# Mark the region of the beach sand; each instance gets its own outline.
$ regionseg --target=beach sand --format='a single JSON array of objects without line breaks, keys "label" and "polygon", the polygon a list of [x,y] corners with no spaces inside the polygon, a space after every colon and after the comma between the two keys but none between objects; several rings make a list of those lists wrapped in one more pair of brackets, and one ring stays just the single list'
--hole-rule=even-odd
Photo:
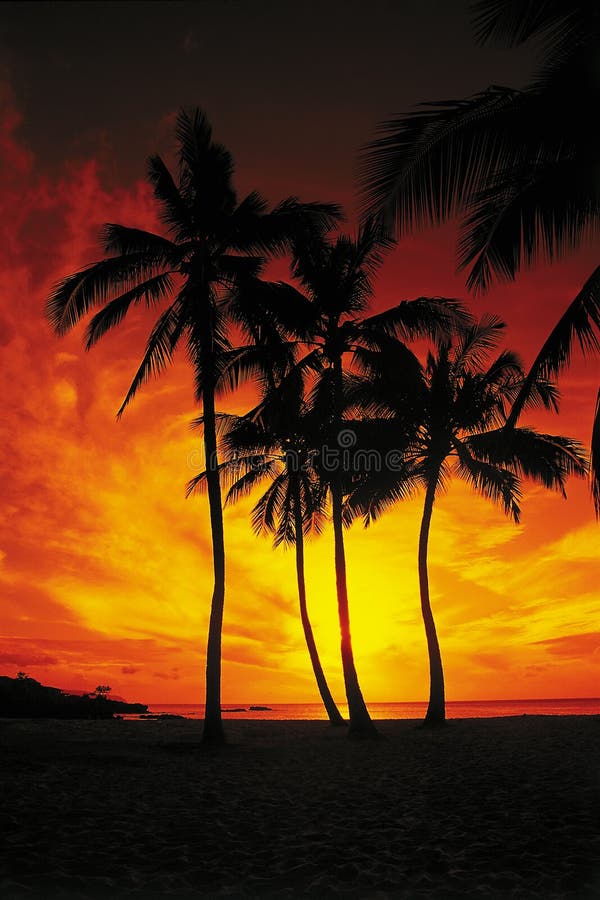
[{"label": "beach sand", "polygon": [[0,898],[25,898],[218,897],[487,898],[600,898],[600,717],[533,717],[457,720],[437,732],[418,729],[415,721],[383,721],[377,724],[386,739],[379,742],[351,742],[325,722],[226,721],[229,746],[217,754],[200,750],[201,722],[186,720],[134,721],[72,721],[0,720],[2,858],[0,872]]}]

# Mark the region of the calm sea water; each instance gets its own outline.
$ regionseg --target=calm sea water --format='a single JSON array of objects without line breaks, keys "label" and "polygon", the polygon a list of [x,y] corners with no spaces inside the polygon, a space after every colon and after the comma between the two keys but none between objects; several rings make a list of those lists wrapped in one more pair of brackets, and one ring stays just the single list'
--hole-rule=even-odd
[{"label": "calm sea water", "polygon": [[[600,698],[564,699],[490,701],[448,701],[447,706],[447,718],[479,718],[530,715],[600,715]],[[223,707],[224,719],[305,720],[327,719],[322,703],[301,704],[272,704],[260,701],[260,705],[269,706],[269,710],[251,710],[246,704],[230,704]],[[427,706],[426,702],[397,702],[393,703],[374,703],[368,704],[373,719],[420,719],[424,717]],[[149,712],[157,714],[164,713],[176,714],[195,719],[203,718],[204,708],[202,704],[157,704],[149,704]],[[347,706],[340,704],[341,714],[347,716]]]}]

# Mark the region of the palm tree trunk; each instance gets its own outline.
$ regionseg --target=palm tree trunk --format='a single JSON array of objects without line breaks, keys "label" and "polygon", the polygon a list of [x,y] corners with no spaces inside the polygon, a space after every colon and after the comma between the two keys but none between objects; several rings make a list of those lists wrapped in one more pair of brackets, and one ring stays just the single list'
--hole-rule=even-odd
[{"label": "palm tree trunk", "polygon": [[424,724],[430,726],[442,725],[445,721],[445,692],[442,662],[435,624],[430,603],[427,562],[428,540],[438,475],[437,471],[429,481],[426,493],[419,539],[418,562],[421,607],[427,642],[429,660],[430,682],[430,691],[429,702]]},{"label": "palm tree trunk", "polygon": [[214,380],[214,360],[212,350],[212,337],[207,326],[201,344],[203,419],[204,425],[204,444],[213,558],[214,585],[211,605],[206,656],[206,683],[205,712],[202,739],[202,744],[221,745],[225,740],[221,712],[221,651],[225,588],[225,558],[223,516],[217,451]]},{"label": "palm tree trunk", "polygon": [[303,531],[300,491],[296,484],[294,495],[294,519],[296,562],[297,582],[300,612],[304,635],[319,692],[330,721],[331,725],[337,726],[346,724],[334,700],[327,683],[319,657],[307,609],[304,567],[304,554]]},{"label": "palm tree trunk", "polygon": [[349,738],[378,738],[379,734],[372,721],[365,703],[359,684],[354,662],[350,626],[342,516],[342,493],[338,478],[334,477],[331,488],[335,551],[336,584],[341,641],[341,652],[344,680],[350,720]]},{"label": "palm tree trunk", "polygon": [[[341,460],[340,467],[333,475],[330,485],[332,504],[337,599],[341,641],[341,656],[350,723],[348,736],[352,738],[378,738],[379,734],[371,719],[361,691],[355,666],[352,647],[346,574],[346,569],[342,513],[342,502],[343,498]],[[343,397],[343,372],[341,355],[337,355],[332,361],[333,375],[332,416],[330,437],[338,437],[342,419]]]}]

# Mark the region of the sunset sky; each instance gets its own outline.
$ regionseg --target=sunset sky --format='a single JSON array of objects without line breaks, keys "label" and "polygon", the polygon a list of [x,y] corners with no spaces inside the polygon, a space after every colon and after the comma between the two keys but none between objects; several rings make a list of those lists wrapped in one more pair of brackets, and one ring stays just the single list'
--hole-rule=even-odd
[{"label": "sunset sky", "polygon": [[[128,700],[192,703],[203,699],[204,651],[212,580],[206,500],[184,498],[185,483],[199,470],[199,438],[188,426],[195,414],[191,374],[184,360],[142,391],[119,423],[114,418],[143,351],[153,314],[136,313],[88,354],[81,347],[83,326],[62,340],[53,335],[42,311],[54,282],[99,257],[98,230],[105,221],[160,230],[145,177],[145,158],[156,151],[168,158],[174,149],[173,122],[181,106],[201,106],[235,159],[238,194],[257,188],[273,203],[287,196],[342,202],[352,228],[356,222],[355,175],[357,150],[374,135],[375,123],[420,101],[462,97],[492,84],[524,85],[535,67],[535,46],[509,52],[475,46],[464,2],[437,0],[330,0],[295,3],[278,0],[209,0],[196,3],[3,3],[0,27],[0,229],[0,334],[2,515],[0,519],[0,675],[24,671],[47,684],[84,690],[105,682]],[[571,481],[568,501],[527,484],[521,525],[511,524],[498,509],[455,482],[435,507],[430,546],[431,591],[445,665],[448,700],[597,696],[600,672],[600,540],[586,483]],[[228,562],[222,699],[227,703],[318,701],[297,614],[293,555],[251,535],[248,502],[225,510]],[[347,535],[350,605],[358,674],[367,701],[427,700],[426,648],[419,609],[416,555],[422,497],[398,507],[366,532],[358,523]],[[425,294],[464,298],[476,312],[498,312],[508,324],[506,343],[530,363],[551,328],[599,260],[591,244],[552,267],[542,262],[509,285],[497,285],[483,298],[469,298],[454,261],[454,227],[408,236],[381,269],[374,309]],[[307,589],[317,643],[336,699],[343,700],[335,601],[332,536],[327,533],[307,547]],[[527,423],[589,443],[600,365],[576,353],[572,368],[561,380],[562,414],[530,417]],[[221,409],[244,412],[252,394],[248,389],[221,401]]]}]

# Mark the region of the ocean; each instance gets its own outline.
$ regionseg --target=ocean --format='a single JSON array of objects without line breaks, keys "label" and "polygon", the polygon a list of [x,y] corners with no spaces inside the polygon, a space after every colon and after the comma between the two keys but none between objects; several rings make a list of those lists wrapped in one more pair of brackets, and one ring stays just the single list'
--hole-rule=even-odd
[{"label": "ocean", "polygon": [[[532,715],[600,715],[600,698],[584,698],[580,699],[506,700],[448,701],[446,707],[447,718],[481,718]],[[324,708],[320,703],[293,704],[269,703],[265,701],[258,701],[252,705],[268,706],[267,710],[251,710],[248,704],[224,704],[223,709],[223,719],[284,720],[321,720],[327,718]],[[368,707],[373,719],[423,719],[427,706],[427,702],[395,702],[391,703],[369,703]],[[203,704],[168,704],[154,703],[149,705],[149,712],[156,714],[173,714],[195,719],[203,719],[204,709]],[[346,718],[348,713],[346,704],[339,704],[340,711]]]}]

